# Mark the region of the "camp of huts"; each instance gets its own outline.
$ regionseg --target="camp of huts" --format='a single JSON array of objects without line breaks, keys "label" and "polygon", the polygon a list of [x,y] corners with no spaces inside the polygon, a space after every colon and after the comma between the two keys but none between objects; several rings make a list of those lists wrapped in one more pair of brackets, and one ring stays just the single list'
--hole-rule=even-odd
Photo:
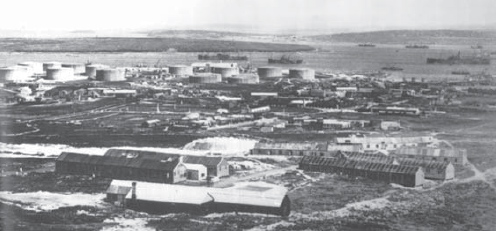
[{"label": "camp of huts", "polygon": [[64,152],[56,159],[56,173],[68,174],[92,175],[124,180],[138,180],[163,183],[175,183],[187,180],[202,180],[208,177],[220,177],[229,176],[229,164],[223,157],[203,156],[193,156],[136,150],[116,149],[110,149],[102,156]]}]

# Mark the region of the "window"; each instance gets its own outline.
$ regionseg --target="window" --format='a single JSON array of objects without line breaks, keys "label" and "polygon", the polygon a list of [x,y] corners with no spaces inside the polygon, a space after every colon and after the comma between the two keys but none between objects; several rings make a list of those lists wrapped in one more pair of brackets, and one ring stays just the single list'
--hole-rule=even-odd
[{"label": "window", "polygon": [[437,161],[437,158],[435,157],[432,158],[433,161]]},{"label": "window", "polygon": [[370,144],[368,144],[367,143],[366,148],[370,148]]},{"label": "window", "polygon": [[204,177],[206,175],[203,173],[202,172],[201,177]]},{"label": "window", "polygon": [[376,144],[376,148],[379,148],[379,144]]},{"label": "window", "polygon": [[304,152],[302,151],[300,151],[300,155],[304,155]]},{"label": "window", "polygon": [[320,153],[320,156],[324,156],[324,153]]},{"label": "window", "polygon": [[455,158],[454,160],[455,164],[457,162],[457,158]]},{"label": "window", "polygon": [[444,158],[444,161],[447,162],[448,162],[448,158]]}]

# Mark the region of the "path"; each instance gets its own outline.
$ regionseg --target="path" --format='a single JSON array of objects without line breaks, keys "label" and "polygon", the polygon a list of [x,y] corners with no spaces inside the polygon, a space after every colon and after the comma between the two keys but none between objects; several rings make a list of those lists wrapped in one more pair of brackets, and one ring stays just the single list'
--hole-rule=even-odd
[{"label": "path", "polygon": [[237,182],[250,180],[251,179],[259,178],[267,176],[284,174],[286,172],[292,170],[296,170],[298,166],[294,165],[295,166],[289,166],[289,167],[273,169],[254,173],[246,176],[238,177],[233,177],[223,180],[219,181],[221,182],[214,183],[213,187],[217,187],[219,188],[226,187]]}]

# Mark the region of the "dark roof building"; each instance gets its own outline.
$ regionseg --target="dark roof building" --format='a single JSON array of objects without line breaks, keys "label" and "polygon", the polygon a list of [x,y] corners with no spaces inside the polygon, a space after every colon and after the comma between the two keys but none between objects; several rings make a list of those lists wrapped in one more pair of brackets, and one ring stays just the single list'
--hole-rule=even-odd
[{"label": "dark roof building", "polygon": [[341,158],[328,158],[324,157],[304,156],[299,164],[299,168],[308,171],[312,171],[333,173],[344,174],[353,177],[364,177],[377,180],[385,181],[389,183],[394,183],[409,187],[415,187],[422,186],[424,182],[424,173],[421,167],[388,164],[358,161],[349,160]]},{"label": "dark roof building", "polygon": [[183,163],[180,156],[165,156],[159,159],[144,158],[137,155],[122,156],[114,155],[109,155],[99,156],[75,153],[64,152],[56,159],[56,172],[64,174],[75,174],[100,176],[110,178],[128,180],[137,180],[166,183],[174,183],[186,180],[186,168]]}]

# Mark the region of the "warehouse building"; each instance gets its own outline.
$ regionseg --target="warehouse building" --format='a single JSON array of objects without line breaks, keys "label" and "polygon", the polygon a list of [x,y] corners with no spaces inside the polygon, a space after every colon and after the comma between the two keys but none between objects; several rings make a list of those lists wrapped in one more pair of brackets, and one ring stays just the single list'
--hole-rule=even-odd
[{"label": "warehouse building", "polygon": [[390,155],[402,158],[408,158],[425,161],[446,162],[446,163],[450,162],[455,165],[458,165],[462,166],[468,164],[467,153],[466,149],[448,148],[444,148],[422,147],[402,147],[393,151]]},{"label": "warehouse building", "polygon": [[374,136],[357,136],[353,135],[348,137],[335,137],[335,143],[339,145],[361,144],[364,151],[392,151],[397,149],[401,147],[414,147],[418,146],[420,147],[424,147],[435,142],[437,140],[431,136],[422,136],[400,137]]},{"label": "warehouse building", "polygon": [[113,180],[107,191],[107,201],[122,204],[131,209],[155,214],[174,213],[179,213],[206,214],[214,212],[248,212],[280,215],[286,217],[290,214],[290,201],[287,195],[287,189],[281,186],[260,182],[254,182],[238,183],[231,187],[223,188],[198,187],[142,182],[117,180]]},{"label": "warehouse building", "polygon": [[424,181],[424,173],[422,167],[409,166],[388,164],[367,162],[355,161],[338,158],[315,157],[311,156],[304,156],[299,164],[299,169],[310,171],[332,173],[354,177],[363,177],[376,180],[384,181],[390,183],[394,183],[402,185],[406,187],[418,187],[423,185]]},{"label": "warehouse building", "polygon": [[62,174],[85,175],[93,175],[108,178],[127,180],[136,180],[165,183],[178,183],[187,179],[186,168],[182,162],[181,157],[177,156],[165,156],[160,159],[144,158],[131,153],[125,156],[109,155],[99,156],[75,153],[64,152],[56,159],[56,172]]},{"label": "warehouse building", "polygon": [[353,161],[374,163],[378,163],[398,165],[418,167],[422,167],[424,172],[424,176],[426,179],[439,180],[450,180],[454,179],[455,175],[455,170],[454,166],[450,163],[437,162],[431,161],[426,161],[404,158],[398,158],[385,155],[379,152],[375,153],[348,152],[339,152],[336,156],[338,158],[342,158],[349,161]]}]

